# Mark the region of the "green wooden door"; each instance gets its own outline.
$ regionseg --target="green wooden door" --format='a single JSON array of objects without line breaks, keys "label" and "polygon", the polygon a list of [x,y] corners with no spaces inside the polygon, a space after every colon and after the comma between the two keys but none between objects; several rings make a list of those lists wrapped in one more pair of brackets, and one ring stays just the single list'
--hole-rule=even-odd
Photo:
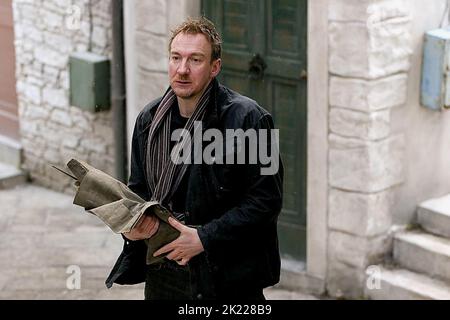
[{"label": "green wooden door", "polygon": [[279,237],[282,256],[285,258],[305,261],[306,256],[306,119],[307,90],[306,85],[307,50],[306,46],[307,10],[306,0],[203,0],[203,13],[215,23],[223,38],[223,69],[219,78],[222,83],[235,90],[254,99],[273,115],[276,128],[280,129],[280,149],[285,168],[284,195],[283,209],[279,221]]}]

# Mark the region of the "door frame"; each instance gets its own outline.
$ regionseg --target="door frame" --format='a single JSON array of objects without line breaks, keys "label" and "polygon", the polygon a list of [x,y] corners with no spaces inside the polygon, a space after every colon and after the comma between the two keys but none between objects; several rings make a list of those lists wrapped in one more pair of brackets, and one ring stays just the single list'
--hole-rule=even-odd
[{"label": "door frame", "polygon": [[324,280],[327,274],[328,204],[328,123],[329,108],[328,95],[329,90],[328,85],[329,80],[328,59],[328,0],[308,0],[308,90],[308,103],[307,107],[308,121],[308,137],[307,141],[308,155],[307,194],[307,272]]},{"label": "door frame", "polygon": [[295,262],[282,260],[282,275],[280,281],[280,286],[294,290],[298,289],[315,294],[322,294],[325,290],[327,276],[328,234],[328,118],[329,112],[328,91],[329,72],[328,63],[328,0],[308,0],[307,6],[308,10],[307,35],[307,68],[308,72],[307,91],[307,201],[306,209],[307,213],[307,240],[306,266],[301,262]]}]

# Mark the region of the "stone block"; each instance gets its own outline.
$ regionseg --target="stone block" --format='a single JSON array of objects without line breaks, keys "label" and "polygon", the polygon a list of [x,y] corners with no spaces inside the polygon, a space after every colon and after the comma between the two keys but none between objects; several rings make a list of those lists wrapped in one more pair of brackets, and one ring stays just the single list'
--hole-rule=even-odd
[{"label": "stone block", "polygon": [[41,46],[37,46],[34,50],[34,56],[36,60],[37,61],[46,65],[52,66],[58,68],[65,68],[67,67],[68,57],[67,55],[62,55],[57,51],[50,48]]},{"label": "stone block", "polygon": [[46,8],[37,6],[39,9],[39,15],[40,19],[44,24],[44,28],[47,30],[52,31],[61,32],[64,25],[64,20],[63,22],[64,17],[63,15],[56,13],[47,9]]},{"label": "stone block", "polygon": [[23,92],[26,98],[32,103],[38,105],[41,103],[42,99],[41,93],[41,89],[37,86],[30,84],[24,84],[23,88]]},{"label": "stone block", "polygon": [[328,9],[328,16],[330,21],[356,21],[365,22],[369,20],[384,20],[406,16],[410,14],[407,0],[334,0],[329,2]]},{"label": "stone block", "polygon": [[349,233],[363,237],[370,237],[386,233],[390,229],[392,222],[391,206],[393,198],[391,190],[373,194],[351,193],[335,189],[331,189],[329,195],[329,227],[335,230]]},{"label": "stone block", "polygon": [[328,265],[327,292],[330,296],[338,298],[357,299],[362,299],[364,294],[365,270],[356,268],[345,264],[335,260],[329,260]]},{"label": "stone block", "polygon": [[403,135],[398,135],[379,141],[365,141],[358,139],[345,138],[332,134],[329,139],[330,143],[329,160],[330,167],[329,176],[329,182],[331,186],[343,190],[367,193],[379,192],[399,184],[403,182],[404,153],[405,143]]},{"label": "stone block", "polygon": [[65,54],[66,55],[72,52],[73,48],[72,40],[69,38],[64,34],[57,34],[49,32],[45,32],[44,35],[44,43],[50,48],[59,52],[64,55]]},{"label": "stone block", "polygon": [[150,33],[146,32],[142,32],[138,31],[136,34],[136,47],[137,53],[138,67],[139,67],[148,71],[167,72],[168,60],[168,42],[166,38],[167,37],[154,35]]},{"label": "stone block", "polygon": [[69,104],[69,100],[67,96],[66,91],[62,89],[44,88],[43,91],[43,102],[48,104],[49,106],[53,107],[62,108],[66,108]]},{"label": "stone block", "polygon": [[359,22],[332,22],[329,26],[329,46],[330,50],[329,69],[331,73],[342,76],[370,79],[374,79],[402,72],[408,71],[410,67],[411,44],[410,17],[403,17],[370,24]]},{"label": "stone block", "polygon": [[147,104],[153,100],[157,98],[162,96],[167,89],[169,84],[168,77],[166,73],[148,72],[143,70],[137,73],[139,77],[138,82],[138,102],[141,109]]},{"label": "stone block", "polygon": [[107,30],[105,28],[98,26],[94,25],[93,27],[92,36],[92,42],[101,47],[103,47],[107,45],[109,41],[108,36]]},{"label": "stone block", "polygon": [[385,254],[389,252],[391,248],[392,240],[389,234],[372,237],[361,237],[347,233],[332,230],[329,234],[329,245],[328,249],[330,258],[356,268],[365,268],[370,265],[383,261]]},{"label": "stone block", "polygon": [[167,36],[167,1],[163,0],[156,0],[152,1],[135,1],[136,23],[136,29],[141,30],[160,35]]},{"label": "stone block", "polygon": [[84,138],[86,139],[82,139],[81,144],[82,147],[86,149],[86,151],[100,154],[104,154],[106,151],[106,147],[104,143],[101,139],[95,138]]},{"label": "stone block", "polygon": [[332,108],[330,111],[330,118],[329,120],[331,132],[348,137],[358,137],[364,140],[377,140],[385,138],[390,134],[390,111],[386,110],[377,112],[367,113],[339,108]]},{"label": "stone block", "polygon": [[71,127],[73,124],[72,120],[67,112],[55,109],[51,114],[50,119],[52,121],[58,124],[60,124],[64,126],[65,127]]},{"label": "stone block", "polygon": [[432,277],[439,278],[445,281],[450,281],[450,239],[445,238],[419,231],[410,231],[412,232],[397,233],[395,237],[393,255],[395,261],[409,270],[427,274]]},{"label": "stone block", "polygon": [[80,137],[79,137],[72,134],[65,136],[62,140],[62,146],[65,147],[72,149],[76,149],[79,146],[80,142]]},{"label": "stone block", "polygon": [[408,79],[406,74],[400,74],[376,80],[368,80],[347,78],[335,77],[330,77],[330,105],[336,107],[341,107],[366,112],[371,112],[402,105],[406,103],[407,93],[407,83]]},{"label": "stone block", "polygon": [[170,30],[174,28],[181,23],[188,17],[199,17],[201,14],[201,0],[167,0],[167,12],[169,12],[168,19],[168,25]]},{"label": "stone block", "polygon": [[450,300],[450,289],[447,283],[432,278],[420,273],[416,273],[405,269],[395,269],[391,270],[378,266],[378,274],[372,274],[374,282],[379,284],[379,287],[370,288],[369,286],[365,286],[365,296],[372,300]]}]

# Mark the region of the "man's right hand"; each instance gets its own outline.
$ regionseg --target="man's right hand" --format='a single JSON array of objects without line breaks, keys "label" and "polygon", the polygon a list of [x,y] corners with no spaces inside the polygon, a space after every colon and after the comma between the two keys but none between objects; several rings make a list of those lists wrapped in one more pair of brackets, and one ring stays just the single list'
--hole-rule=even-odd
[{"label": "man's right hand", "polygon": [[129,232],[123,234],[127,239],[132,241],[141,240],[147,239],[154,235],[157,231],[159,226],[159,220],[156,216],[152,215],[151,216],[144,214],[140,219],[136,226]]}]

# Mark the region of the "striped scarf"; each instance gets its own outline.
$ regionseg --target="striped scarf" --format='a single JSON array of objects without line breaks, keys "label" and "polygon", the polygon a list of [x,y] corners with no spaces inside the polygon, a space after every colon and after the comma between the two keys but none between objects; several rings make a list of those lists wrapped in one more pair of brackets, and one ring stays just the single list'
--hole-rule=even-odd
[{"label": "striped scarf", "polygon": [[[173,90],[169,89],[162,99],[150,126],[148,140],[147,139],[146,169],[150,190],[152,193],[152,201],[157,201],[162,204],[168,203],[179,186],[188,167],[188,164],[184,163],[176,165],[180,162],[180,150],[185,150],[187,139],[182,139],[181,143],[177,143],[175,146],[176,161],[172,162],[170,154],[171,128],[172,111],[176,96]],[[210,94],[213,84],[213,80],[209,85],[202,95],[198,102],[194,112],[185,125],[184,129],[192,135],[195,121],[202,121],[210,98]],[[189,151],[188,158],[191,157],[191,147],[189,146]]]}]

